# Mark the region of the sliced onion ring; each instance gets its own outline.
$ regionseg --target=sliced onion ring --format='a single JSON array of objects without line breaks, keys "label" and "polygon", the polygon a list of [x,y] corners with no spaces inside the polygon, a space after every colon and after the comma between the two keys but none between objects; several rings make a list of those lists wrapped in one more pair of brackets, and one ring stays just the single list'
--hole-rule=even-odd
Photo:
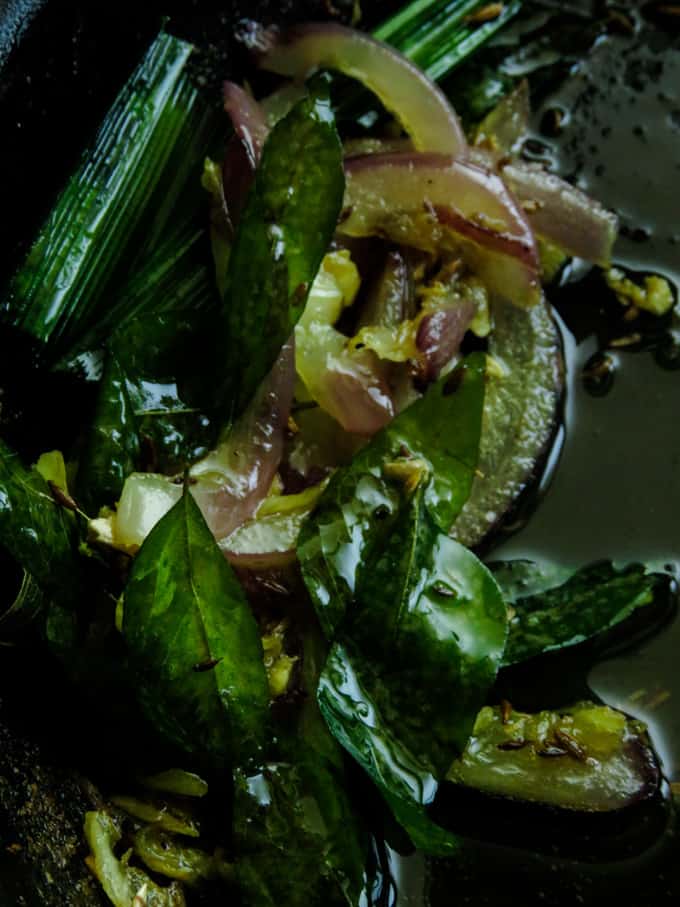
[{"label": "sliced onion ring", "polygon": [[360,32],[340,25],[323,23],[303,25],[282,33],[266,32],[270,39],[269,47],[258,57],[261,67],[281,75],[301,79],[317,68],[334,69],[360,81],[378,97],[386,109],[396,116],[418,150],[438,152],[461,156],[467,153],[467,142],[455,112],[444,94],[418,67],[392,48]]},{"label": "sliced onion ring", "polygon": [[349,159],[345,165],[347,182],[343,218],[338,228],[341,233],[356,237],[376,235],[386,236],[393,241],[429,251],[444,247],[459,249],[495,296],[522,307],[534,306],[540,298],[538,253],[534,236],[526,216],[506,187],[499,175],[481,167],[446,155],[425,153],[399,154],[370,155]]}]

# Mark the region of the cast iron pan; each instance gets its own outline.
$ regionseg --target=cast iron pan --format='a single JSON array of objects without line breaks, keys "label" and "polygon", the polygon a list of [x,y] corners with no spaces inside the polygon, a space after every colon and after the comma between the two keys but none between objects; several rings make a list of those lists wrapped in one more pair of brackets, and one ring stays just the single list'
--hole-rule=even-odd
[{"label": "cast iron pan", "polygon": [[[163,2],[96,4],[73,0],[0,0],[0,284],[10,275],[110,103],[164,18],[172,32],[197,42],[206,52],[205,90],[218,96],[220,77],[243,73],[248,61],[233,34],[241,16],[279,22],[349,16],[351,1],[256,3]],[[616,254],[622,263],[641,270],[659,270],[680,284],[680,229],[677,218],[677,185],[680,166],[680,21],[646,3],[643,16],[634,11],[632,32],[624,21],[633,4],[614,6],[578,0],[565,4],[541,0],[516,30],[533,40],[545,29],[544,57],[531,76],[536,118],[532,154],[549,160],[621,214],[625,230]],[[606,397],[592,397],[580,377],[584,364],[603,342],[610,314],[600,284],[575,272],[554,300],[561,316],[570,377],[564,429],[553,457],[550,488],[529,502],[527,524],[501,544],[501,555],[545,557],[575,566],[603,557],[623,560],[652,559],[672,573],[680,564],[680,419],[680,376],[668,347],[679,334],[677,320],[663,324],[664,335],[617,356],[614,382]],[[100,795],[87,778],[99,780],[102,751],[84,706],[41,654],[7,649],[0,652],[0,905],[98,905],[106,902],[83,867],[82,812],[96,804]],[[480,843],[470,848],[463,867],[409,858],[398,874],[399,903],[421,907],[423,882],[429,886],[431,907],[525,905],[619,904],[634,907],[664,907],[680,903],[680,848],[671,811],[643,818],[642,841],[614,859],[597,859],[599,843],[585,825],[575,831],[583,852],[578,860],[551,851],[549,840],[538,855],[524,845],[521,818],[514,844]],[[677,619],[658,635],[595,667],[572,683],[649,720],[670,781],[680,776],[680,685],[675,664],[680,637]],[[25,350],[2,343],[0,387],[33,381],[32,394],[53,395],[45,412],[67,436],[75,400],[68,385],[54,385],[25,367]],[[514,53],[514,67],[530,71],[536,62],[507,47],[487,51],[490,62]],[[364,3],[365,24],[384,18],[399,3]],[[555,107],[567,114],[559,136],[551,128]],[[671,693],[655,710],[655,692]],[[605,16],[612,27],[592,29]]]}]

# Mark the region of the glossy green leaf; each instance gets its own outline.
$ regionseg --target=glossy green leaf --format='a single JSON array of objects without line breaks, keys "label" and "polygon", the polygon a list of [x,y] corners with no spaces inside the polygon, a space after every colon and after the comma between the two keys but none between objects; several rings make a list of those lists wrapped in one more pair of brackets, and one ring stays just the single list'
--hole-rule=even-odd
[{"label": "glossy green leaf", "polygon": [[75,525],[72,517],[54,497],[47,482],[35,469],[28,469],[22,463],[18,455],[0,440],[0,545],[5,548],[18,564],[28,571],[41,589],[61,602],[72,602],[76,591],[78,570],[75,535]]},{"label": "glossy green leaf", "polygon": [[444,775],[453,757],[465,747],[476,717],[497,674],[505,647],[507,631],[507,609],[493,576],[474,554],[436,528],[423,502],[427,492],[423,486],[404,503],[385,543],[360,573],[355,606],[342,636],[352,642],[360,657],[356,663],[384,721],[404,741],[419,762],[428,766],[438,778]]},{"label": "glossy green leaf", "polygon": [[399,823],[404,827],[414,845],[431,854],[447,855],[457,850],[457,838],[428,819],[424,805],[433,799],[437,789],[437,783],[431,772],[416,760],[413,755],[398,737],[383,721],[370,694],[364,687],[354,665],[357,661],[350,649],[337,642],[332,647],[320,680],[317,695],[320,708],[328,726],[336,739],[370,776]]},{"label": "glossy green leaf", "polygon": [[437,529],[424,506],[425,489],[418,489],[410,500],[404,502],[387,538],[360,574],[354,608],[339,641],[333,646],[319,685],[318,702],[331,731],[376,783],[394,813],[417,845],[435,854],[455,850],[456,841],[428,819],[424,807],[433,800],[439,779],[444,776],[453,758],[464,749],[478,713],[495,679],[506,641],[506,608],[493,577],[473,554]]},{"label": "glossy green leaf", "polygon": [[342,204],[344,185],[341,144],[337,135],[329,102],[323,97],[308,97],[300,101],[272,130],[265,144],[261,160],[239,224],[229,262],[221,324],[215,329],[222,362],[228,364],[228,378],[222,373],[215,377],[223,407],[243,408],[268,372],[302,312],[312,283],[334,232]]},{"label": "glossy green leaf", "polygon": [[100,385],[94,418],[80,463],[78,474],[78,500],[91,516],[96,516],[103,505],[113,506],[119,498],[126,477],[137,468],[139,457],[139,441],[137,424],[127,387],[126,376],[116,355],[110,351],[107,355]]},{"label": "glossy green leaf", "polygon": [[205,454],[214,440],[216,431],[207,415],[213,404],[213,387],[203,385],[208,337],[217,317],[219,302],[208,264],[209,252],[204,229],[197,229],[192,222],[179,225],[133,277],[126,288],[122,305],[129,314],[112,335],[111,346],[126,375],[128,393],[136,419],[144,456],[144,467],[152,471],[181,473],[187,465]]},{"label": "glossy green leaf", "polygon": [[237,856],[235,865],[236,877],[244,902],[253,907],[305,907],[309,904],[322,904],[331,907],[357,904],[363,883],[365,851],[361,844],[362,838],[342,787],[342,779],[327,762],[304,756],[294,763],[267,763],[259,772],[247,775],[239,772],[235,778],[234,819],[234,840]]},{"label": "glossy green leaf", "polygon": [[259,755],[266,736],[269,698],[258,629],[238,581],[217,546],[192,496],[186,493],[149,534],[133,564],[125,595],[123,631],[136,670],[138,695],[147,716],[162,734],[189,753],[204,754],[222,763],[227,758],[239,764]]},{"label": "glossy green leaf", "polygon": [[161,31],[112,104],[90,148],[85,153],[43,225],[25,261],[13,279],[1,306],[4,319],[61,353],[88,335],[89,341],[106,339],[118,320],[120,288],[132,268],[154,246],[167,225],[177,221],[178,212],[201,200],[200,168],[207,149],[222,126],[218,107],[206,102],[190,73],[196,50],[192,45]]},{"label": "glossy green leaf", "polygon": [[399,467],[421,464],[431,477],[425,492],[425,505],[434,522],[447,532],[469,496],[477,461],[484,396],[485,356],[473,353],[453,373],[432,386],[424,396],[397,417],[364,448],[349,465],[335,472],[311,519],[303,526],[298,551],[304,577],[326,635],[331,640],[353,602],[358,571],[368,558],[378,540],[388,533],[399,506],[399,484],[385,475],[385,465],[397,462]]},{"label": "glossy green leaf", "polygon": [[658,591],[668,579],[650,572],[643,565],[634,564],[618,570],[609,562],[596,563],[575,572],[521,560],[492,565],[494,575],[503,591],[506,601],[512,608],[508,642],[503,663],[508,666],[548,652],[573,646],[604,633],[628,618],[639,609],[652,604]]},{"label": "glossy green leaf", "polygon": [[234,814],[237,877],[244,891],[244,900],[255,907],[266,905],[321,903],[356,905],[363,885],[368,841],[350,800],[342,750],[331,734],[321,714],[314,694],[326,654],[325,642],[312,617],[304,626],[299,686],[302,694],[297,714],[274,724],[277,763],[266,765],[260,772],[237,775]]}]

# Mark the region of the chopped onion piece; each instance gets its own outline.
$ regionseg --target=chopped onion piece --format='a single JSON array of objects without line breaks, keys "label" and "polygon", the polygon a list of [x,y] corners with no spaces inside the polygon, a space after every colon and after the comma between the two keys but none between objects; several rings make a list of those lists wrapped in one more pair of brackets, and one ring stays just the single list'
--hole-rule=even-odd
[{"label": "chopped onion piece", "polygon": [[383,268],[377,279],[373,282],[362,309],[357,327],[374,326],[396,328],[411,315],[414,301],[415,289],[408,257],[404,252],[394,249],[386,254]]},{"label": "chopped onion piece", "polygon": [[462,156],[466,154],[467,144],[457,116],[443,92],[418,67],[397,51],[363,33],[340,25],[323,23],[303,25],[282,33],[268,32],[269,46],[258,58],[263,68],[281,75],[302,79],[315,69],[334,69],[360,81],[377,96],[388,111],[396,116],[418,150],[433,151]]},{"label": "chopped onion piece", "polygon": [[449,364],[459,351],[462,340],[475,314],[475,306],[470,300],[464,299],[458,303],[446,306],[427,314],[420,320],[416,337],[416,345],[424,359],[424,380],[436,380],[444,367]]},{"label": "chopped onion piece", "polygon": [[254,169],[259,161],[260,154],[268,133],[268,128],[264,113],[258,102],[249,93],[233,82],[226,81],[223,85],[224,108],[230,117],[236,134],[247,151],[251,163]]},{"label": "chopped onion piece", "polygon": [[525,207],[534,230],[569,253],[604,267],[610,266],[613,246],[618,233],[618,220],[615,214],[571,184],[544,169],[541,165],[516,160],[502,167],[501,176],[509,188]]},{"label": "chopped onion piece", "polygon": [[267,494],[274,478],[283,452],[284,438],[293,397],[295,374],[294,342],[289,341],[284,347],[270,373],[261,385],[248,408],[235,424],[224,441],[211,453],[192,467],[190,477],[197,482],[191,486],[191,491],[217,541],[226,537],[251,516]]},{"label": "chopped onion piece", "polygon": [[429,251],[445,248],[459,249],[473,269],[496,296],[521,307],[533,306],[540,299],[538,251],[533,233],[525,215],[505,186],[499,175],[481,167],[446,155],[413,153],[409,154],[379,154],[353,158],[345,163],[347,184],[343,217],[338,229],[342,233],[356,237],[376,235],[387,236],[393,241]]},{"label": "chopped onion piece", "polygon": [[227,145],[223,166],[223,187],[224,199],[232,233],[238,221],[268,134],[268,128],[264,112],[256,100],[247,92],[233,82],[225,82],[223,87],[224,97],[224,106],[231,119],[235,133]]},{"label": "chopped onion piece", "polygon": [[144,473],[133,473],[126,478],[113,525],[113,545],[134,552],[141,546],[146,537],[156,524],[174,505],[182,497],[182,486],[175,483],[166,476]]}]

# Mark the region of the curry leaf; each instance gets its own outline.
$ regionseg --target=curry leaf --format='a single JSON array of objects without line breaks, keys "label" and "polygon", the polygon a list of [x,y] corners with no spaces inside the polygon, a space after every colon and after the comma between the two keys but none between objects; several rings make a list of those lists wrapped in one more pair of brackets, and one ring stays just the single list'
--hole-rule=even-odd
[{"label": "curry leaf", "polygon": [[508,642],[503,662],[504,666],[515,664],[544,653],[573,646],[606,632],[629,617],[639,609],[652,604],[667,578],[650,572],[642,565],[633,564],[619,570],[607,562],[600,562],[583,568],[575,572],[522,560],[491,565],[496,579],[503,591],[507,602],[512,608]]},{"label": "curry leaf", "polygon": [[240,221],[229,261],[223,310],[222,323],[216,331],[221,350],[220,362],[228,362],[228,376],[217,375],[219,395],[224,406],[235,404],[237,410],[242,410],[268,371],[303,311],[309,290],[332,237],[342,205],[344,186],[341,145],[335,128],[328,98],[311,96],[303,99],[272,130],[264,146],[262,157]]},{"label": "curry leaf", "polygon": [[402,505],[388,537],[361,574],[357,588],[355,606],[338,643],[334,645],[321,678],[317,695],[321,710],[336,738],[370,775],[415,844],[434,854],[455,851],[457,841],[428,819],[425,810],[453,758],[463,750],[500,665],[506,638],[506,608],[492,575],[473,554],[437,529],[424,506],[425,490],[420,489]]},{"label": "curry leaf", "polygon": [[123,631],[136,669],[140,702],[148,717],[161,733],[186,751],[207,756],[221,762],[226,758],[241,763],[258,756],[265,741],[269,698],[258,629],[238,582],[217,546],[192,496],[187,492],[150,533],[135,560],[125,593]]},{"label": "curry leaf", "polygon": [[472,354],[450,375],[431,387],[425,395],[397,417],[356,456],[350,465],[337,471],[325,491],[314,514],[302,528],[298,552],[305,580],[326,636],[331,640],[353,602],[358,571],[368,558],[375,545],[388,533],[399,508],[399,488],[385,475],[385,466],[394,463],[393,470],[412,471],[416,478],[418,469],[425,470],[432,477],[425,491],[425,505],[434,522],[447,532],[469,495],[477,461],[484,396],[485,357],[481,354]]},{"label": "curry leaf", "polygon": [[48,484],[36,469],[28,469],[22,463],[18,455],[0,440],[0,543],[20,566],[28,571],[41,589],[59,601],[72,603],[77,589],[78,568],[73,517],[55,499]]},{"label": "curry leaf", "polygon": [[114,504],[118,500],[126,476],[135,470],[139,456],[139,441],[136,421],[126,383],[126,377],[115,353],[109,352],[106,359],[97,401],[94,419],[80,464],[78,476],[79,498],[95,517],[101,506]]},{"label": "curry leaf", "polygon": [[237,771],[235,779],[234,815],[234,843],[237,851],[236,877],[243,893],[243,902],[256,907],[305,907],[309,904],[322,904],[331,907],[359,904],[366,850],[362,845],[362,837],[342,787],[342,779],[327,762],[304,756],[294,763],[267,763],[257,773],[248,775]]},{"label": "curry leaf", "polygon": [[472,731],[475,717],[496,677],[506,643],[507,611],[499,589],[489,570],[471,552],[437,529],[424,506],[426,491],[423,486],[405,502],[386,541],[360,574],[354,609],[343,634],[361,653],[362,673],[386,724],[394,729],[407,744],[420,763],[429,766],[438,778],[444,775],[455,753],[462,751]]},{"label": "curry leaf", "polygon": [[203,381],[206,352],[219,309],[219,300],[207,263],[208,251],[204,230],[180,221],[177,227],[132,277],[123,293],[123,308],[130,313],[117,327],[109,343],[126,376],[126,388],[134,413],[147,469],[180,474],[187,465],[207,452],[218,431],[206,414],[213,404],[214,386]]},{"label": "curry leaf", "polygon": [[356,904],[363,886],[368,842],[350,801],[342,751],[327,727],[314,696],[326,651],[325,641],[313,619],[305,624],[300,685],[302,696],[297,715],[276,723],[274,729],[277,761],[266,765],[254,774],[237,773],[235,780],[234,822],[237,878],[243,890],[244,900],[256,907],[286,904]]},{"label": "curry leaf", "polygon": [[354,665],[356,659],[350,649],[336,642],[332,647],[320,679],[317,696],[321,712],[336,739],[370,776],[397,820],[407,832],[414,845],[431,854],[447,856],[457,849],[456,837],[429,820],[424,805],[433,799],[437,788],[437,783],[431,772],[416,760],[413,755],[398,737],[383,721],[370,694],[363,686]]}]

